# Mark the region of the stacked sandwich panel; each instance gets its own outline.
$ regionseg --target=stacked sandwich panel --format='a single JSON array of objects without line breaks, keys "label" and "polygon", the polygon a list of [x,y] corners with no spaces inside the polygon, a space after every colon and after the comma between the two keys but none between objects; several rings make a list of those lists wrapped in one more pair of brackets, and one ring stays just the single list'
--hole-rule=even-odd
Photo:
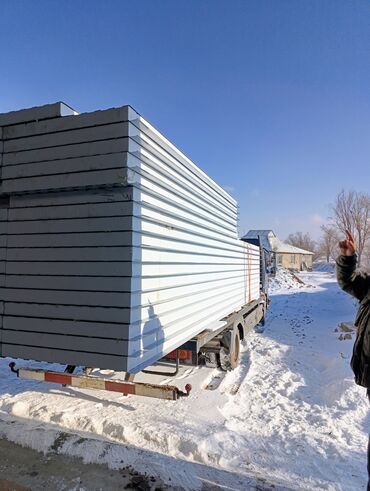
[{"label": "stacked sandwich panel", "polygon": [[[7,217],[8,209],[8,198],[0,196],[0,288],[3,288],[5,284],[5,270],[6,248]],[[1,354],[1,344],[3,321],[4,303],[3,298],[0,294],[0,356]],[[3,151],[3,131],[0,125],[0,180],[1,178],[2,169]]]},{"label": "stacked sandwich panel", "polygon": [[1,157],[1,265],[1,355],[137,372],[203,330],[220,327],[221,318],[259,296],[259,249],[237,240],[237,206],[235,201],[130,107],[66,116],[66,106],[58,104],[0,115]]}]

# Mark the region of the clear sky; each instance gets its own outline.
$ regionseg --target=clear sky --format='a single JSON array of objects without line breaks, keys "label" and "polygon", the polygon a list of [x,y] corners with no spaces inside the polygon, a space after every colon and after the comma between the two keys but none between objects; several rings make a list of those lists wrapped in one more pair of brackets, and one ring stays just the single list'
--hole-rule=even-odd
[{"label": "clear sky", "polygon": [[249,228],[271,228],[284,239],[291,231],[310,231],[316,238],[320,232],[319,227],[329,214],[329,205],[341,188],[370,191],[370,0],[34,0],[0,0],[0,112],[62,100],[81,112],[130,104],[151,122],[194,161],[237,199],[240,205],[240,233],[246,232]]}]

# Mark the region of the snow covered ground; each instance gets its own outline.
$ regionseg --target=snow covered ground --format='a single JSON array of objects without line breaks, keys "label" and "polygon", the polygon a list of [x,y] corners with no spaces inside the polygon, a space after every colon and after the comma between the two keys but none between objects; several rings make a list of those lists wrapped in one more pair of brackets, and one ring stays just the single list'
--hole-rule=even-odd
[{"label": "snow covered ground", "polygon": [[335,272],[335,262],[333,261],[328,262],[324,261],[317,261],[313,263],[313,270],[316,272]]},{"label": "snow covered ground", "polygon": [[[155,383],[174,383],[182,388],[189,382],[194,386],[191,396],[175,402],[157,400],[97,391],[76,389],[18,379],[7,370],[8,359],[0,360],[0,435],[10,440],[44,452],[52,451],[80,456],[87,462],[105,462],[113,468],[131,466],[141,473],[157,475],[167,484],[188,489],[223,489],[245,491],[253,489],[325,490],[354,491],[364,489],[366,478],[366,456],[368,408],[364,390],[354,384],[349,362],[353,339],[339,340],[340,332],[334,332],[339,322],[353,320],[356,302],[340,291],[331,272],[320,271],[299,275],[307,286],[301,284],[288,274],[282,273],[271,283],[271,303],[264,333],[251,332],[244,344],[241,363],[237,370],[224,376],[219,371],[207,368],[183,367],[175,381],[159,377],[150,378]],[[18,366],[43,366],[34,362],[18,361]],[[105,377],[122,378],[122,374],[105,371]]]}]

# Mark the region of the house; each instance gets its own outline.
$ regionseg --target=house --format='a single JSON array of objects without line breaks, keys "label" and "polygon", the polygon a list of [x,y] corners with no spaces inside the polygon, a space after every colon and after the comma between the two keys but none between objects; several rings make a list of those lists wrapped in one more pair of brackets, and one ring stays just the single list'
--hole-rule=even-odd
[{"label": "house", "polygon": [[312,270],[313,252],[298,248],[282,241],[278,238],[272,230],[249,230],[247,234],[241,238],[242,240],[252,244],[257,244],[261,243],[261,245],[265,251],[267,269],[273,272],[277,268],[282,267],[297,271]]}]

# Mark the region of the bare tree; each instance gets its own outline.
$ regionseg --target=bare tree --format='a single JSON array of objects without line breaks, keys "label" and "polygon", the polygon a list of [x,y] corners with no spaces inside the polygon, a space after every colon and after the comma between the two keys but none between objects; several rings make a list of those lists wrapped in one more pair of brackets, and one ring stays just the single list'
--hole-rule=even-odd
[{"label": "bare tree", "polygon": [[370,240],[368,240],[362,252],[362,265],[361,269],[368,270],[366,271],[370,272]]},{"label": "bare tree", "polygon": [[289,234],[288,238],[286,240],[287,243],[299,248],[312,252],[316,252],[316,243],[311,237],[309,233],[296,232],[296,233]]},{"label": "bare tree", "polygon": [[370,239],[370,195],[366,193],[342,190],[337,196],[334,204],[332,207],[333,215],[332,219],[337,228],[344,234],[345,230],[349,230],[354,234],[357,243],[358,261],[359,266],[361,265],[362,255],[367,243]]},{"label": "bare tree", "polygon": [[318,253],[325,256],[327,263],[332,259],[334,260],[337,254],[337,248],[340,237],[338,231],[334,226],[328,225],[322,225],[321,229],[323,233],[321,238],[318,244]]}]

